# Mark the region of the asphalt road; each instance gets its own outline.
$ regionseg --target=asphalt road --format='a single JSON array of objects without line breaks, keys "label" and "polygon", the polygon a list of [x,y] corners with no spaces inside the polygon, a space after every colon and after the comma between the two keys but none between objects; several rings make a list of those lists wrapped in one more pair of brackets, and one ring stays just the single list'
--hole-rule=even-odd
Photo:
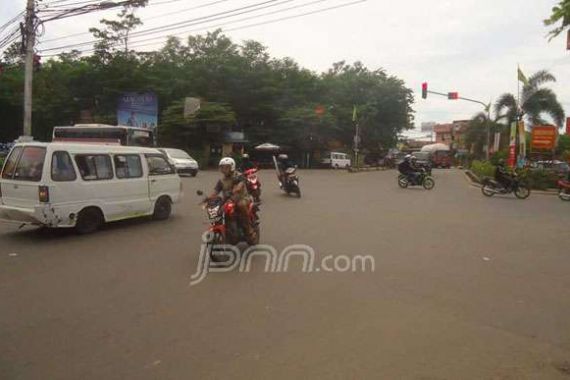
[{"label": "asphalt road", "polygon": [[326,255],[371,255],[374,259],[374,271],[304,273],[293,264],[286,273],[267,273],[255,261],[251,272],[210,273],[201,283],[189,287],[190,277],[197,270],[201,233],[207,227],[194,190],[212,188],[217,172],[200,173],[198,177],[184,179],[185,197],[170,220],[161,223],[144,220],[116,223],[93,235],[79,236],[64,230],[52,233],[0,224],[0,379],[207,379],[212,378],[447,379],[570,379],[570,205],[552,196],[534,195],[522,202],[513,196],[484,198],[476,187],[470,187],[459,170],[435,171],[437,187],[430,192],[418,189],[398,189],[394,171],[351,174],[333,171],[301,171],[302,199],[281,195],[272,171],[263,171],[262,241],[279,251],[293,244],[307,244],[315,250],[317,267]]}]

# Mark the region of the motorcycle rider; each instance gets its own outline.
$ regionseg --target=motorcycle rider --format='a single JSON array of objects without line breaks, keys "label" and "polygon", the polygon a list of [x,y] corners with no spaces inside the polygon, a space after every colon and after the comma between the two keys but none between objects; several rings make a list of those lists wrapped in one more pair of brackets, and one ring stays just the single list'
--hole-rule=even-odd
[{"label": "motorcycle rider", "polygon": [[287,154],[279,154],[278,157],[277,161],[278,171],[278,176],[280,183],[280,187],[282,187],[285,179],[285,171],[291,167],[295,167],[294,163],[290,160],[289,159]]},{"label": "motorcycle rider", "polygon": [[245,153],[242,156],[241,164],[240,167],[240,171],[243,173],[247,170],[255,168],[255,164],[250,160],[249,154]]},{"label": "motorcycle rider", "polygon": [[420,173],[420,169],[417,165],[416,157],[412,155],[407,154],[402,162],[398,166],[399,172],[407,177],[409,181],[413,183],[417,183],[417,179],[419,178]]},{"label": "motorcycle rider", "polygon": [[251,200],[246,188],[245,178],[236,170],[236,164],[234,159],[230,157],[225,157],[220,160],[219,165],[220,172],[223,174],[222,178],[218,181],[210,198],[216,198],[221,192],[223,197],[224,201],[230,199],[235,203],[237,218],[244,231],[248,244],[255,244],[256,234],[251,224],[249,217],[249,207]]},{"label": "motorcycle rider", "polygon": [[500,185],[504,187],[504,189],[508,189],[511,187],[512,183],[512,177],[508,170],[505,166],[504,160],[500,159],[496,167],[495,173],[494,175],[495,179]]}]

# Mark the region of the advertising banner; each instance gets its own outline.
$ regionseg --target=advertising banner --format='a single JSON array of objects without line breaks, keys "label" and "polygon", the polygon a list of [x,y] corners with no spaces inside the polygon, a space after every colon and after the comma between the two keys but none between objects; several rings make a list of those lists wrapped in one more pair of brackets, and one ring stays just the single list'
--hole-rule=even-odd
[{"label": "advertising banner", "polygon": [[130,126],[148,129],[156,129],[158,118],[158,103],[156,95],[150,91],[145,93],[125,93],[120,96],[117,111],[117,121],[118,125]]},{"label": "advertising banner", "polygon": [[534,150],[552,150],[555,148],[557,139],[557,127],[553,126],[545,125],[547,126],[536,126],[532,128],[531,148]]}]

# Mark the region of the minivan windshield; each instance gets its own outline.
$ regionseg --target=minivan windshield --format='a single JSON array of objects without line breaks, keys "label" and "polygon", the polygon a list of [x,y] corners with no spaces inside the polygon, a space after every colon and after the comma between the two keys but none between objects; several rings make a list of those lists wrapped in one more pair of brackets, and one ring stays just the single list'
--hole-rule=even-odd
[{"label": "minivan windshield", "polygon": [[177,159],[191,159],[191,157],[189,154],[182,150],[178,149],[165,149],[165,150],[170,157]]}]

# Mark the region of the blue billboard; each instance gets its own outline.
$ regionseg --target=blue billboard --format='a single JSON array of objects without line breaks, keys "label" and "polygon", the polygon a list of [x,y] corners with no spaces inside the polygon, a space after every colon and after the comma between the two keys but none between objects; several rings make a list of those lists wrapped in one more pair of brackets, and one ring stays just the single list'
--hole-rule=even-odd
[{"label": "blue billboard", "polygon": [[158,103],[156,95],[150,91],[145,93],[123,93],[119,99],[117,111],[117,124],[155,130],[158,119]]}]

